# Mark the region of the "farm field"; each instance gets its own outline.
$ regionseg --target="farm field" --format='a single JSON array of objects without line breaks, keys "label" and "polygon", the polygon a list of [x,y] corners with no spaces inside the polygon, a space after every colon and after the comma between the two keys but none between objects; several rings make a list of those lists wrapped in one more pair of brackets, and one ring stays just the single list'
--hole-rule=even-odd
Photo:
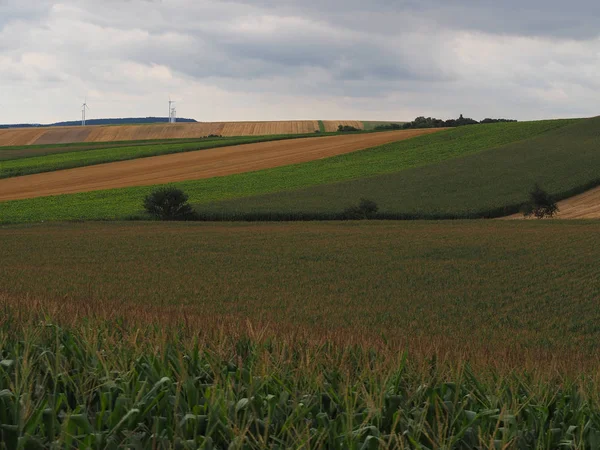
[{"label": "farm field", "polygon": [[[183,144],[195,142],[203,142],[212,138],[204,137],[206,138],[184,139],[148,140],[132,141],[94,142],[84,143],[79,142],[64,144],[35,145],[9,146],[0,147],[0,161],[14,160],[24,158],[43,156],[61,153],[65,153],[90,150],[123,147],[142,146],[158,144],[172,144],[174,143]],[[284,135],[282,136],[264,136],[264,138],[282,139],[288,137],[295,137],[299,135]],[[260,137],[251,137],[248,139],[260,139]]]},{"label": "farm field", "polygon": [[[461,157],[505,144],[529,138],[576,122],[572,120],[547,121],[484,125],[452,129],[372,148],[368,150],[292,165],[241,174],[175,183],[190,195],[190,201],[199,206],[210,202],[302,188],[306,187],[369,177],[437,163]],[[3,202],[0,209],[0,223],[43,220],[98,219],[126,218],[141,215],[141,200],[150,190],[145,187],[134,187],[113,190],[93,191],[86,193]],[[1,180],[2,193],[9,189],[13,180]],[[361,135],[351,135],[354,139],[365,137]],[[348,206],[344,200],[342,208]]]},{"label": "farm field", "polygon": [[174,223],[85,223],[0,226],[0,337],[0,437],[8,446],[115,447],[167,448],[175,442],[182,448],[227,448],[233,444],[250,448],[593,448],[600,434],[599,407],[598,308],[600,268],[590,262],[600,258],[600,224],[594,221],[425,221],[417,222],[230,224]]},{"label": "farm field", "polygon": [[600,188],[591,189],[583,193],[566,199],[558,203],[559,209],[557,216],[558,218],[567,219],[583,218],[592,219],[596,219],[600,218]]},{"label": "farm field", "polygon": [[[210,135],[219,135],[227,137],[240,136],[261,136],[279,134],[306,134],[313,133],[320,129],[318,120],[299,121],[226,122],[179,123],[175,124],[162,123],[137,125],[87,126],[52,127],[34,128],[16,128],[0,129],[0,146],[46,145],[88,142],[98,142],[181,139],[199,138]],[[327,121],[327,131],[336,132],[339,124],[356,124],[357,128],[363,129],[362,121]]]},{"label": "farm field", "polygon": [[[234,146],[230,145],[216,149],[199,152],[189,152],[106,164],[0,180],[0,201],[131,186],[141,186],[214,177],[304,162],[351,152],[391,142],[395,142],[440,131],[435,129],[426,130],[410,130],[359,135],[329,136],[318,138],[295,139],[291,141],[264,142]],[[93,151],[42,157],[41,161],[61,161],[64,157],[69,161],[89,161],[89,152],[100,158],[115,158],[124,153],[123,147],[115,150],[110,149],[106,152]],[[160,147],[147,150],[156,152],[172,150],[179,152],[202,145],[193,143],[166,148]],[[132,147],[130,156],[141,155],[144,148]],[[34,159],[28,158],[12,162],[28,164]],[[215,143],[208,140],[206,146],[220,146],[220,140]],[[7,171],[11,167],[7,161]]]},{"label": "farm field", "polygon": [[[600,184],[599,168],[600,164],[600,137],[597,131],[600,126],[600,117],[580,121],[522,140],[450,160],[392,173],[311,187],[303,189],[229,201],[201,206],[207,217],[236,219],[246,217],[257,218],[282,217],[333,217],[349,205],[358,204],[360,198],[370,198],[379,205],[381,218],[425,219],[495,217],[516,213],[527,198],[536,181],[558,199],[564,199],[585,191]],[[594,191],[563,203],[563,218],[598,218],[598,193]]]},{"label": "farm field", "polygon": [[351,126],[360,130],[364,130],[364,126],[362,121],[331,121],[325,120],[321,122],[323,122],[324,126],[326,132],[333,132],[338,130],[338,126],[342,125],[343,126]]},{"label": "farm field", "polygon": [[209,314],[240,314],[250,318],[304,324],[323,330],[354,329],[360,334],[385,330],[386,336],[407,339],[421,334],[446,340],[458,347],[470,342],[555,350],[574,349],[596,352],[600,343],[599,313],[593,300],[600,296],[600,267],[588,263],[600,257],[600,223],[595,221],[482,221],[396,222],[356,222],[225,224],[136,222],[13,225],[0,228],[0,291],[14,296],[30,295],[34,298],[67,298],[88,302],[99,300],[124,300],[146,305],[182,305]]},{"label": "farm field", "polygon": [[[314,138],[315,135],[299,135],[250,136],[219,138],[207,138],[192,140],[177,140],[141,142],[135,140],[135,145],[129,145],[108,143],[90,148],[85,148],[85,144],[63,148],[58,147],[52,148],[26,148],[18,147],[13,150],[0,150],[0,162],[4,152],[14,155],[11,159],[2,161],[0,165],[0,178],[6,178],[25,175],[100,164],[168,154],[187,152],[261,142],[280,141],[305,137]],[[36,150],[46,153],[39,156],[35,156]],[[318,135],[324,137],[329,135]]]},{"label": "farm field", "polygon": [[[600,186],[589,190],[581,194],[570,197],[558,202],[559,211],[556,215],[557,218],[564,219],[600,219]],[[508,219],[522,219],[524,218],[522,214],[516,214],[506,217]]]}]

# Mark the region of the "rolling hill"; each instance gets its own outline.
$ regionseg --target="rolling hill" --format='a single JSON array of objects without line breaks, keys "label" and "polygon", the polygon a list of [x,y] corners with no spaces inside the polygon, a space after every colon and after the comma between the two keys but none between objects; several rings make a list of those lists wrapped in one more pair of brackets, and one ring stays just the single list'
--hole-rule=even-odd
[{"label": "rolling hill", "polygon": [[306,120],[302,121],[269,121],[247,122],[210,122],[178,123],[174,124],[162,123],[116,125],[36,127],[20,128],[0,128],[0,146],[43,145],[75,143],[108,142],[116,141],[197,138],[210,135],[231,136],[258,136],[288,134],[300,134],[313,133],[317,131],[337,131],[338,125],[351,125],[361,129],[365,128],[362,121],[329,121]]},{"label": "rolling hill", "polygon": [[[538,183],[558,199],[564,199],[585,191],[600,184],[600,133],[600,117],[575,122],[526,139],[490,148],[469,155],[405,170],[400,170],[380,175],[363,177],[338,183],[332,183],[201,206],[210,215],[232,217],[306,216],[334,216],[350,205],[357,204],[362,197],[376,201],[380,208],[380,217],[397,218],[463,218],[496,217],[517,212],[534,184]],[[597,196],[587,195],[583,199],[592,216],[585,215],[580,204],[572,217],[597,217]],[[497,125],[489,125],[492,132]]]},{"label": "rolling hill", "polygon": [[[90,166],[10,178],[0,179],[0,200],[10,200],[123,187],[149,185],[222,176],[305,162],[347,153],[387,143],[400,141],[422,135],[439,132],[440,128],[439,129],[407,130],[389,132],[300,138],[289,141],[274,141],[214,148],[201,151],[191,151]],[[53,155],[37,158],[25,158],[16,162],[27,162],[33,159],[50,159]],[[82,155],[84,159],[86,154],[91,152],[76,152],[75,156]],[[124,148],[116,148],[117,153]]]},{"label": "rolling hill", "polygon": [[[325,189],[324,204],[340,182],[362,182],[378,176],[392,176],[414,170],[425,170],[429,166],[435,167],[434,173],[466,157],[509,144],[528,140],[566,127],[578,121],[571,120],[553,120],[534,122],[489,124],[457,128],[399,142],[395,142],[365,150],[303,163],[226,176],[178,182],[174,184],[190,194],[190,201],[197,205],[200,212],[214,214],[221,218],[246,218],[257,211],[247,209],[252,205],[266,206],[273,217],[288,213],[283,209],[273,209],[256,195],[273,194],[282,198],[299,195],[300,202],[306,202],[306,196],[302,197],[303,189]],[[96,219],[112,219],[143,216],[141,209],[141,199],[152,189],[146,186],[124,188],[2,202],[0,209],[0,223],[45,220]],[[344,197],[339,205],[337,201],[320,210],[327,217],[335,216],[340,210],[356,200],[353,195]],[[240,199],[240,201],[217,203],[229,199]],[[298,216],[297,212],[292,212],[292,218]],[[416,180],[419,189],[424,187]],[[304,209],[308,203],[300,203]]]}]

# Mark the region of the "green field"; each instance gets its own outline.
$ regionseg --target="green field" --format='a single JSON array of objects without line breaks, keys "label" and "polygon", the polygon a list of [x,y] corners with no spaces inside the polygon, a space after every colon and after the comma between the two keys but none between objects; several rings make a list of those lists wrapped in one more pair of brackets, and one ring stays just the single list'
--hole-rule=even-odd
[{"label": "green field", "polygon": [[[190,195],[190,201],[199,205],[216,201],[284,191],[396,172],[451,160],[536,136],[572,124],[575,120],[546,121],[481,125],[458,128],[353,153],[302,164],[224,177],[175,183]],[[101,219],[127,218],[141,215],[141,200],[152,189],[146,186],[122,189],[7,202],[2,203],[0,209],[0,223],[36,221],[44,220]]]},{"label": "green field", "polygon": [[[172,140],[149,144],[143,143],[138,143],[131,145],[118,145],[111,143],[89,149],[85,146],[65,147],[71,151],[65,151],[65,148],[57,147],[49,149],[45,147],[38,149],[20,148],[12,150],[12,155],[11,159],[0,160],[0,178],[3,178],[72,168],[160,155],[209,149],[235,145],[308,137],[322,136],[311,134],[309,135],[282,135],[238,137],[207,138],[191,140]],[[32,156],[34,151],[41,151],[45,154],[38,156]],[[0,149],[0,156],[9,151]],[[334,133],[329,133],[325,135],[334,135]]]},{"label": "green field", "polygon": [[87,302],[122,299],[147,305],[165,304],[194,306],[209,314],[237,314],[274,321],[300,323],[325,329],[348,328],[365,333],[371,331],[406,338],[424,333],[459,344],[468,338],[476,341],[536,348],[560,349],[566,346],[591,351],[600,350],[600,314],[593,300],[600,298],[600,266],[589,263],[600,258],[600,223],[592,221],[551,223],[490,221],[382,222],[365,223],[225,224],[100,223],[15,225],[1,228],[0,292],[44,298],[71,298]]},{"label": "green field", "polygon": [[593,221],[509,222],[505,221],[383,222],[264,224],[142,223],[89,223],[14,225],[0,228],[0,448],[219,448],[470,449],[595,449],[600,442],[599,313],[595,302],[600,296],[600,223]]},{"label": "green field", "polygon": [[340,213],[347,205],[356,204],[362,196],[378,203],[383,218],[462,218],[495,217],[518,212],[520,206],[528,200],[528,193],[537,182],[557,199],[566,198],[594,187],[600,184],[600,133],[600,118],[593,118],[550,131],[531,138],[462,157],[409,170],[333,184],[329,184],[292,191],[241,199],[202,206],[200,210],[210,215],[229,217],[268,217],[278,215],[285,217],[314,216]]}]

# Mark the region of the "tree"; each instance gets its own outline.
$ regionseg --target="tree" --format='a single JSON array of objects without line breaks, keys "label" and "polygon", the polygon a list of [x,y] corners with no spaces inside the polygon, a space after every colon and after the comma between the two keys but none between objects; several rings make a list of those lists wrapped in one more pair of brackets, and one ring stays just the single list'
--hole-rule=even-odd
[{"label": "tree", "polygon": [[338,132],[352,132],[361,131],[357,128],[352,126],[346,125],[338,125]]},{"label": "tree", "polygon": [[355,206],[351,206],[345,209],[343,213],[344,218],[352,220],[365,219],[370,219],[376,214],[379,209],[377,203],[371,200],[365,198],[361,198],[359,204]]},{"label": "tree", "polygon": [[187,202],[189,197],[180,189],[170,186],[167,186],[156,189],[145,197],[143,204],[146,211],[153,216],[161,220],[190,220],[195,218],[195,214],[192,208]]},{"label": "tree", "polygon": [[530,201],[523,206],[522,211],[525,217],[535,216],[536,218],[541,219],[546,217],[551,218],[560,210],[552,197],[536,183],[533,189],[530,193]]}]

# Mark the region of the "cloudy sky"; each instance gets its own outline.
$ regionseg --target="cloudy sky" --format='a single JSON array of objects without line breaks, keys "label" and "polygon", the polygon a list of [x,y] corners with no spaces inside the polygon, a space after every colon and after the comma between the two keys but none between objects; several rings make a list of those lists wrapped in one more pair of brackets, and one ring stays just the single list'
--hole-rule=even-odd
[{"label": "cloudy sky", "polygon": [[40,122],[77,119],[85,96],[90,107],[89,117],[166,116],[169,94],[177,103],[178,115],[203,121],[321,119],[406,120],[421,115],[449,118],[461,113],[479,119],[489,116],[528,119],[600,115],[600,3],[596,0],[366,0],[255,0],[251,1],[183,0],[0,0],[0,123]]}]

